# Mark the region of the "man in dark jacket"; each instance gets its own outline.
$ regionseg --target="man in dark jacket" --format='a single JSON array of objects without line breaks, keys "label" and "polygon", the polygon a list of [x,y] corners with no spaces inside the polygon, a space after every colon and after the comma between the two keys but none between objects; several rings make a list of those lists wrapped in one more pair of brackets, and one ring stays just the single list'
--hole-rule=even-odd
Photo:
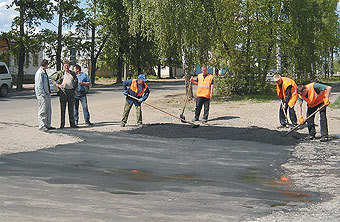
[{"label": "man in dark jacket", "polygon": [[70,127],[74,128],[78,128],[79,127],[75,124],[74,115],[74,111],[75,91],[77,90],[78,84],[78,80],[75,73],[69,69],[70,65],[69,61],[64,61],[64,70],[59,71],[54,77],[52,80],[53,84],[55,84],[58,88],[58,92],[60,99],[61,117],[61,121],[60,128],[64,128],[65,124],[65,120],[66,104],[68,105],[68,110]]},{"label": "man in dark jacket", "polygon": [[[123,115],[121,122],[121,126],[123,127],[127,124],[128,116],[133,104],[134,104],[136,108],[137,122],[138,126],[142,126],[142,116],[141,103],[147,99],[149,95],[150,91],[146,83],[147,79],[146,79],[144,74],[140,74],[137,79],[130,79],[123,82],[124,95],[126,96],[126,100],[124,108]],[[130,97],[128,96],[130,95],[139,99],[137,100]]]}]

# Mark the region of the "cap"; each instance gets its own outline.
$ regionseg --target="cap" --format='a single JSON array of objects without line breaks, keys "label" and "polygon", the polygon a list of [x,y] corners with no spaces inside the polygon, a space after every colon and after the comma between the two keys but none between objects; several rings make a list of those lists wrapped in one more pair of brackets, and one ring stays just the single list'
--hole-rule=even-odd
[{"label": "cap", "polygon": [[143,80],[141,81],[145,82],[148,80],[146,79],[144,74],[139,74],[137,78]]},{"label": "cap", "polygon": [[278,74],[275,74],[273,77],[273,79],[275,82],[280,80],[281,78],[282,77]]}]

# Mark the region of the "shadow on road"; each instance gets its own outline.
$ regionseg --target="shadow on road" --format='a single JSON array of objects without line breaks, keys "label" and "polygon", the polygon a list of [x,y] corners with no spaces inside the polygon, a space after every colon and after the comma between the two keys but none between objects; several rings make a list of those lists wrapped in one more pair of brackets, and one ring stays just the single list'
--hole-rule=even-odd
[{"label": "shadow on road", "polygon": [[296,133],[292,136],[290,135],[285,138],[286,131],[282,131],[272,130],[264,128],[254,127],[243,128],[231,127],[207,126],[201,126],[197,128],[193,128],[189,125],[179,124],[152,124],[150,125],[145,125],[141,128],[139,128],[126,132],[132,134],[137,134],[167,138],[198,138],[210,140],[236,140],[257,142],[275,145],[286,145],[288,146],[297,144],[299,140],[303,135]]}]

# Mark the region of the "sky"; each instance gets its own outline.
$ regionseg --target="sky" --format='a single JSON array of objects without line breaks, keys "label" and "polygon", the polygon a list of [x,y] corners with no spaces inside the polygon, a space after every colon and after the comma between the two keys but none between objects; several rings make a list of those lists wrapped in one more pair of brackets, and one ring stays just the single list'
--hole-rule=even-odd
[{"label": "sky", "polygon": [[[12,8],[7,9],[6,5],[8,5],[14,0],[0,0],[0,32],[5,32],[10,30],[11,28],[12,22],[14,17],[18,16],[19,13]],[[57,16],[55,16],[51,23],[42,22],[41,28],[40,26],[37,31],[39,31],[39,29],[47,28],[48,29],[57,31],[57,27],[58,23]],[[67,33],[68,29],[69,28],[64,27],[63,30],[64,33]],[[85,1],[86,0],[79,0],[83,3],[80,4],[83,5]]]},{"label": "sky", "polygon": [[[4,31],[5,32],[10,30],[13,18],[17,16],[18,14],[18,12],[17,12],[11,8],[7,9],[5,5],[9,5],[12,1],[13,0],[0,0],[0,32]],[[56,17],[55,17],[51,24],[45,23],[42,24],[41,29],[46,28],[57,31],[57,21]],[[340,10],[340,4],[339,2],[337,9],[339,12]],[[68,30],[67,28],[63,28],[64,32],[67,32]],[[82,0],[82,2],[85,2],[85,0]]]}]

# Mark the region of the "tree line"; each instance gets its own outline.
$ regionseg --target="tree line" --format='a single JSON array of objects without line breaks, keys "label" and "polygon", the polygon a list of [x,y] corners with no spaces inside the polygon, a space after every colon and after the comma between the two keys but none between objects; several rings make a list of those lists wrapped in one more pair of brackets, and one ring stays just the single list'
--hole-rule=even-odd
[{"label": "tree line", "polygon": [[[44,50],[57,69],[61,70],[61,60],[69,55],[69,49],[74,48],[86,54],[91,60],[89,69],[92,83],[95,81],[95,73],[98,67],[105,67],[116,71],[117,82],[121,82],[124,71],[128,70],[134,73],[151,70],[155,67],[183,67],[187,84],[196,64],[207,64],[218,69],[222,67],[228,71],[216,78],[218,90],[224,93],[232,92],[239,93],[256,93],[266,90],[268,73],[276,72],[294,78],[299,84],[334,75],[333,57],[339,52],[339,16],[337,10],[338,0],[87,0],[85,4],[77,0],[13,0],[9,7],[14,8],[19,14],[14,20],[10,31],[1,33],[2,38],[10,39],[14,43],[8,52],[16,56],[18,60],[18,89],[22,88],[24,62],[26,53]],[[55,14],[58,18],[57,31],[45,29],[37,31],[42,21],[51,22]],[[76,35],[62,35],[63,27],[76,27]],[[213,51],[214,59],[208,60],[208,50]]]}]

